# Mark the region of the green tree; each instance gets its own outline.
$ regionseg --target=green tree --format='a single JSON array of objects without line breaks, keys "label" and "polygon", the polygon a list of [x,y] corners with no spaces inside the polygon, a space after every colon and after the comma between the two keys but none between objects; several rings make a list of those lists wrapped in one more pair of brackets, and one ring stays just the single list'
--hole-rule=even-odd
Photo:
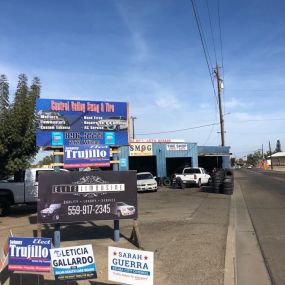
[{"label": "green tree", "polygon": [[1,122],[7,113],[9,109],[9,84],[7,78],[3,73],[1,76],[0,74],[0,114]]},{"label": "green tree", "polygon": [[274,153],[281,152],[282,152],[281,147],[281,145],[280,140],[277,140],[276,147]]},{"label": "green tree", "polygon": [[257,165],[259,160],[262,160],[262,153],[260,151],[256,151],[252,154],[247,155],[247,164],[253,165]]},{"label": "green tree", "polygon": [[48,156],[45,157],[36,164],[40,165],[38,166],[49,165],[53,163],[54,163],[54,156],[52,155]]},{"label": "green tree", "polygon": [[5,169],[4,161],[7,159],[8,151],[6,143],[7,142],[5,130],[8,122],[9,104],[9,86],[7,78],[3,73],[0,77],[0,162],[1,160],[0,167],[0,177],[2,172],[3,174],[4,172],[4,167]]},{"label": "green tree", "polygon": [[31,160],[36,154],[38,150],[35,139],[35,104],[36,100],[40,95],[41,86],[38,78],[34,78],[30,89],[28,86],[28,80],[26,74],[20,74],[18,80],[17,90],[16,90],[14,102],[9,105],[6,117],[6,125],[1,130],[0,136],[5,139],[1,141],[3,152],[0,148],[0,159],[1,163],[0,170],[0,177],[6,176],[15,172],[15,171],[29,167]]}]

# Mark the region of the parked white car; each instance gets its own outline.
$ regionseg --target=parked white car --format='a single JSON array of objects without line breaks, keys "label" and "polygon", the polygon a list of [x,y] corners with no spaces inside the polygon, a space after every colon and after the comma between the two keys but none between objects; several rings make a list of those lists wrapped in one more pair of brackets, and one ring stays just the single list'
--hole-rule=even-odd
[{"label": "parked white car", "polygon": [[128,216],[133,215],[135,214],[135,210],[136,210],[134,206],[126,204],[127,203],[122,202],[118,202],[116,203],[115,214],[116,214],[120,217],[121,216]]},{"label": "parked white car", "polygon": [[141,173],[137,173],[137,191],[155,191],[155,193],[158,189],[158,186],[157,181],[156,181],[154,176],[149,172],[139,172]]}]

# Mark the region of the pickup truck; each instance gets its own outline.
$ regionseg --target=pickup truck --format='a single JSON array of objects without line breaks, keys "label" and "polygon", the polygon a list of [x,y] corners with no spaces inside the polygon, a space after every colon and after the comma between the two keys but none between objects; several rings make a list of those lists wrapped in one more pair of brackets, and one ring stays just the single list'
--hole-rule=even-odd
[{"label": "pickup truck", "polygon": [[11,205],[18,204],[23,204],[36,203],[38,196],[38,176],[39,172],[44,171],[55,171],[51,168],[31,168],[24,171],[20,171],[16,173],[12,179],[2,180],[0,182],[0,216],[4,216],[8,211]]},{"label": "pickup truck", "polygon": [[[174,174],[172,182],[173,185],[180,184],[181,188],[190,185],[194,185],[200,188],[202,185],[206,185],[210,184],[211,180],[211,176],[210,175],[206,173],[205,169],[200,167],[187,167],[183,169],[182,174]],[[183,184],[180,183],[182,182]]]}]

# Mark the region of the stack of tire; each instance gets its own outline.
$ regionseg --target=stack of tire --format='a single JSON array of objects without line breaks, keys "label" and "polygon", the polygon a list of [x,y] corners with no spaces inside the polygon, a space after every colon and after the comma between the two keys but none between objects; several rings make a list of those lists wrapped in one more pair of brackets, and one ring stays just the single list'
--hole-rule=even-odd
[{"label": "stack of tire", "polygon": [[231,195],[233,194],[234,186],[234,178],[233,171],[230,169],[225,169],[224,172],[224,177],[222,185],[222,193],[227,195]]},{"label": "stack of tire", "polygon": [[212,186],[213,188],[215,193],[222,193],[223,191],[223,184],[225,173],[224,169],[218,169],[213,173],[212,180]]}]

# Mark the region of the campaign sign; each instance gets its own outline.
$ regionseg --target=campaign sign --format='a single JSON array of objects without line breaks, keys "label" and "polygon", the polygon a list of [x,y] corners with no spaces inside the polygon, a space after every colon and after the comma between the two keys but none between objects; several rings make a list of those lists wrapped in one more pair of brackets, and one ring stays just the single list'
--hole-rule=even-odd
[{"label": "campaign sign", "polygon": [[50,272],[50,268],[51,260],[50,255],[51,243],[51,239],[47,238],[35,238],[13,237],[9,237],[8,244],[9,248],[8,257],[8,270],[17,271],[42,272]]},{"label": "campaign sign", "polygon": [[108,280],[116,282],[137,285],[153,285],[153,252],[127,249],[108,246]]},{"label": "campaign sign", "polygon": [[80,145],[76,146],[68,146],[64,147],[64,168],[78,168],[91,166],[106,167],[110,167],[110,147],[105,145]]},{"label": "campaign sign", "polygon": [[129,120],[128,103],[124,102],[83,101],[79,100],[44,99],[39,98],[36,102],[36,142],[37,146],[62,146],[85,145],[114,145],[118,146],[123,145],[128,145],[128,136]]},{"label": "campaign sign", "polygon": [[56,280],[73,280],[88,279],[97,278],[96,267],[95,261],[93,253],[92,245],[84,245],[82,246],[68,247],[51,249],[51,259],[53,270]]},{"label": "campaign sign", "polygon": [[137,194],[136,171],[75,171],[65,172],[43,171],[39,173],[38,198],[38,223],[71,223],[95,220],[106,220],[129,219],[133,219],[137,218]]}]

